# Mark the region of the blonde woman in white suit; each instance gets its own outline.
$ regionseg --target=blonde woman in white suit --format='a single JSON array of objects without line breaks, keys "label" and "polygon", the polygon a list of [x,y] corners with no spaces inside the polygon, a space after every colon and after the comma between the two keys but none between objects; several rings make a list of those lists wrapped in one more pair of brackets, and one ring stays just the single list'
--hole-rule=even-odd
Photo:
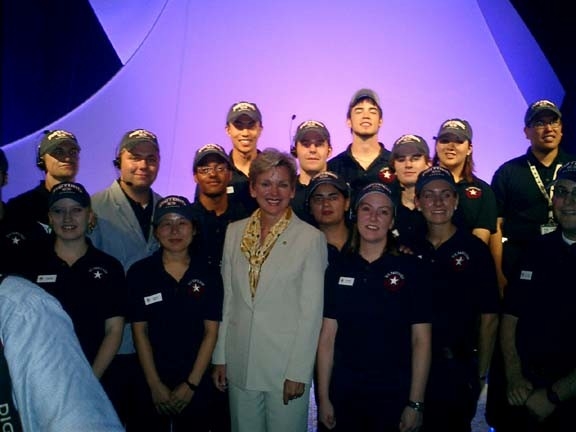
[{"label": "blonde woman in white suit", "polygon": [[327,247],[324,234],[292,213],[290,202],[294,196],[297,175],[295,159],[291,156],[274,149],[266,149],[252,162],[249,175],[251,195],[257,200],[259,207],[250,217],[230,224],[227,229],[222,264],[222,273],[225,291],[223,317],[213,358],[214,368],[213,379],[219,390],[229,392],[232,432],[295,432],[307,430],[309,393],[322,318],[324,274],[327,263]]}]

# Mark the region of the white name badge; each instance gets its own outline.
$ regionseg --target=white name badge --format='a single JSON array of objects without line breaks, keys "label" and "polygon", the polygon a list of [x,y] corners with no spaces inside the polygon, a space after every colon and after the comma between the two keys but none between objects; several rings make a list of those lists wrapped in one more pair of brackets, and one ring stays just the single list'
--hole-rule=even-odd
[{"label": "white name badge", "polygon": [[528,271],[525,270],[521,271],[520,278],[522,280],[531,280],[532,278],[532,271]]},{"label": "white name badge", "polygon": [[557,226],[555,223],[546,223],[548,224],[544,224],[540,225],[540,229],[541,235],[543,235],[547,234],[556,230]]},{"label": "white name badge", "polygon": [[354,282],[354,278],[350,277],[340,277],[338,283],[339,285],[352,286],[353,286]]},{"label": "white name badge", "polygon": [[36,282],[39,283],[52,283],[56,282],[57,278],[57,275],[55,274],[51,274],[53,275],[39,275],[37,278]]},{"label": "white name badge", "polygon": [[226,191],[227,194],[234,194],[235,190],[234,191],[234,186],[230,185],[231,186],[227,186]]},{"label": "white name badge", "polygon": [[145,305],[149,305],[154,303],[162,301],[162,294],[160,293],[158,293],[150,296],[144,297]]}]

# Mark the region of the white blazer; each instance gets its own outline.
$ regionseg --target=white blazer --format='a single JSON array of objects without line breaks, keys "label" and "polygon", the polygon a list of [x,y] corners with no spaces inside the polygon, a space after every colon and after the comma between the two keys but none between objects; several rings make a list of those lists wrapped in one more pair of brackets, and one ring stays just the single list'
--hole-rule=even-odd
[{"label": "white blazer", "polygon": [[222,265],[222,272],[224,287],[224,300],[223,319],[220,325],[218,340],[213,357],[214,364],[226,364],[227,379],[235,385],[248,390],[269,391],[282,391],[285,379],[307,384],[311,382],[323,312],[324,275],[327,264],[327,244],[323,233],[293,214],[290,224],[277,240],[262,267],[255,297],[251,297],[248,274],[249,270],[248,260],[240,249],[241,239],[249,218],[234,222],[228,226],[225,240]]}]

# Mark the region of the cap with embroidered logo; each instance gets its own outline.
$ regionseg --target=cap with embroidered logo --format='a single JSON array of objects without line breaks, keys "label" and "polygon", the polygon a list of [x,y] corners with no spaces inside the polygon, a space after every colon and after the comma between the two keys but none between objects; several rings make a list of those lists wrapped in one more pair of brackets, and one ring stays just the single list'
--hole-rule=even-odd
[{"label": "cap with embroidered logo", "polygon": [[231,164],[230,160],[223,147],[217,144],[211,143],[205,145],[201,147],[196,151],[193,166],[195,172],[198,166],[199,166],[203,159],[210,155],[214,155],[219,157],[223,162],[227,163],[230,168]]},{"label": "cap with embroidered logo", "polygon": [[451,136],[456,136],[459,140],[464,141],[472,141],[472,135],[473,137],[472,129],[469,122],[465,120],[454,118],[455,119],[450,119],[443,122],[436,137],[434,137],[435,140],[439,140],[446,137]]},{"label": "cap with embroidered logo", "polygon": [[158,152],[159,148],[157,136],[153,133],[145,129],[136,129],[125,133],[121,141],[119,149],[118,154],[124,150],[130,151],[138,144],[144,142],[148,142],[152,144]]},{"label": "cap with embroidered logo", "polygon": [[551,114],[559,119],[562,117],[561,113],[558,107],[552,102],[548,100],[538,100],[530,105],[527,110],[524,118],[525,126],[529,127],[534,120],[538,116],[542,113],[547,112]]},{"label": "cap with embroidered logo", "polygon": [[324,171],[317,174],[311,179],[307,189],[307,195],[309,200],[316,188],[323,184],[328,184],[333,186],[342,193],[345,198],[348,198],[350,194],[350,189],[348,185],[344,179],[336,173],[331,171]]},{"label": "cap with embroidered logo", "polygon": [[367,99],[372,100],[381,112],[381,107],[380,100],[378,94],[374,90],[367,88],[362,88],[354,93],[350,101],[349,106],[349,111],[361,101]]},{"label": "cap with embroidered logo", "polygon": [[412,134],[404,134],[394,142],[393,147],[391,151],[391,159],[403,156],[412,155],[423,155],[429,158],[429,148],[427,142],[421,136]]},{"label": "cap with embroidered logo", "polygon": [[415,192],[417,196],[418,196],[424,187],[429,183],[435,180],[442,180],[448,183],[453,190],[456,191],[456,184],[453,176],[451,172],[447,169],[443,167],[437,166],[432,166],[419,173],[417,181],[415,187]]},{"label": "cap with embroidered logo", "polygon": [[191,221],[194,221],[193,211],[189,200],[185,197],[177,195],[169,195],[159,200],[155,207],[153,219],[153,225],[158,225],[163,217],[171,213],[177,214]]},{"label": "cap with embroidered logo", "polygon": [[74,200],[83,207],[89,207],[91,203],[91,199],[90,196],[82,184],[71,182],[61,182],[52,187],[49,197],[48,206],[50,208],[58,201],[62,199],[67,198]]},{"label": "cap with embroidered logo", "polygon": [[360,189],[356,196],[354,208],[357,209],[362,200],[368,195],[377,193],[386,196],[392,203],[395,208],[395,201],[393,197],[393,194],[390,188],[382,183],[375,182],[367,185]]},{"label": "cap with embroidered logo", "polygon": [[60,129],[61,130],[46,131],[41,141],[38,151],[38,156],[42,156],[45,154],[49,154],[61,144],[64,143],[72,143],[79,151],[80,147],[78,141],[75,135],[68,131]]},{"label": "cap with embroidered logo", "polygon": [[566,163],[558,170],[554,184],[556,184],[560,180],[568,180],[576,182],[576,161],[571,161]]},{"label": "cap with embroidered logo", "polygon": [[227,124],[231,124],[235,122],[241,116],[245,115],[255,122],[262,123],[262,115],[259,109],[256,104],[251,102],[242,101],[236,103],[231,106],[228,112],[227,117]]},{"label": "cap with embroidered logo", "polygon": [[312,132],[317,132],[322,138],[330,143],[330,135],[328,130],[324,123],[316,120],[308,120],[299,124],[296,130],[294,141],[295,143],[303,140],[307,133]]}]

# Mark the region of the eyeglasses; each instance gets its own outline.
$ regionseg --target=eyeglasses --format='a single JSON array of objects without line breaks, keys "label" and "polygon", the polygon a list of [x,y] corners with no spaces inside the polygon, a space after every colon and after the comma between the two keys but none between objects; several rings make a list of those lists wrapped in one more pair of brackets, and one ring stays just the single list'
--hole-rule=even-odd
[{"label": "eyeglasses", "polygon": [[561,123],[559,119],[554,119],[556,120],[541,120],[535,121],[531,123],[531,127],[539,129],[545,128],[545,127],[549,126],[554,129],[556,129],[560,127]]},{"label": "eyeglasses", "polygon": [[210,175],[215,173],[220,174],[225,173],[228,169],[229,168],[225,165],[219,165],[215,166],[208,166],[198,167],[197,169],[197,173],[198,173],[205,176]]},{"label": "eyeglasses", "polygon": [[554,188],[554,192],[553,197],[565,200],[566,199],[570,196],[575,202],[576,200],[576,187],[569,190],[566,188],[562,186],[557,186]]}]

